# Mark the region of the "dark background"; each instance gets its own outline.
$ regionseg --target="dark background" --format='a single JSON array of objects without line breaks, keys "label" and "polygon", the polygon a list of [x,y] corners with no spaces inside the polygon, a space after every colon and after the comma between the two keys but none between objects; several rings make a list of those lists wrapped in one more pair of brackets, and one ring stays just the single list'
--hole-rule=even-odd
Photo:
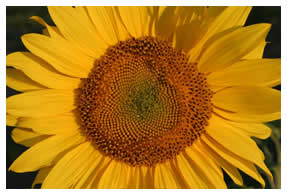
[{"label": "dark background", "polygon": [[[24,51],[26,50],[20,39],[21,35],[28,33],[42,33],[42,26],[29,19],[30,16],[40,16],[49,24],[53,24],[50,18],[46,7],[34,7],[27,6],[23,7],[7,7],[6,12],[7,15],[6,22],[6,54],[17,51]],[[266,46],[264,53],[265,58],[281,58],[281,7],[253,7],[252,11],[247,21],[247,25],[252,24],[265,22],[273,24],[267,39],[271,43]],[[271,168],[274,178],[274,182],[271,182],[264,173],[262,174],[266,183],[266,188],[281,188],[281,121],[279,120],[267,124],[273,129],[271,137],[266,140],[256,140],[260,148],[261,148],[265,155],[267,167]],[[36,175],[36,172],[18,174],[13,172],[8,172],[8,168],[17,157],[27,149],[26,147],[14,143],[10,136],[13,128],[7,126],[6,143],[6,188],[11,189],[16,189],[31,188],[32,183]],[[261,188],[260,184],[242,172],[244,182],[244,186],[242,187],[235,185],[227,175],[224,176],[229,188]],[[19,93],[6,86],[6,97]],[[276,89],[281,89],[281,86],[277,86]]]}]

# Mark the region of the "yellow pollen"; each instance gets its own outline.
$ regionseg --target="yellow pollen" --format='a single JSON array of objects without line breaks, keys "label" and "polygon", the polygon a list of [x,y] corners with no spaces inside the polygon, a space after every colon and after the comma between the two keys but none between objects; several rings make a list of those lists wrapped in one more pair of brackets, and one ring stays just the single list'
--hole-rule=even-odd
[{"label": "yellow pollen", "polygon": [[82,130],[97,149],[105,155],[133,166],[151,166],[173,158],[194,142],[205,130],[212,111],[212,92],[208,87],[205,75],[197,70],[197,65],[188,63],[188,58],[182,51],[175,49],[167,42],[151,37],[142,37],[137,39],[133,38],[119,43],[108,48],[104,55],[99,59],[95,61],[94,67],[87,78],[82,80],[79,90],[79,96],[77,102],[77,112],[79,116]]}]

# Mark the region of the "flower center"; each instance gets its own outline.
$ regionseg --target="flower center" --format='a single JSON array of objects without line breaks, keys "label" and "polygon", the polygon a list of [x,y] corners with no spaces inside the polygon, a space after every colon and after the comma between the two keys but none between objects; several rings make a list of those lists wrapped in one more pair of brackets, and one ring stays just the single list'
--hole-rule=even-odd
[{"label": "flower center", "polygon": [[95,61],[94,67],[87,78],[82,80],[79,90],[79,97],[77,103],[77,111],[79,115],[81,128],[97,149],[107,156],[134,166],[151,166],[173,158],[194,142],[200,134],[204,132],[212,111],[211,99],[213,95],[207,84],[205,75],[197,70],[196,64],[190,64],[187,57],[183,52],[173,48],[168,42],[151,37],[135,38],[129,39],[107,49],[106,53],[99,59]]},{"label": "flower center", "polygon": [[163,112],[164,107],[163,103],[160,98],[160,93],[159,88],[156,84],[149,80],[144,80],[146,81],[139,81],[129,88],[126,92],[126,97],[123,97],[122,108],[122,110],[126,112],[126,114],[127,112],[129,117],[133,117],[137,120],[146,120],[156,116],[157,113]]}]

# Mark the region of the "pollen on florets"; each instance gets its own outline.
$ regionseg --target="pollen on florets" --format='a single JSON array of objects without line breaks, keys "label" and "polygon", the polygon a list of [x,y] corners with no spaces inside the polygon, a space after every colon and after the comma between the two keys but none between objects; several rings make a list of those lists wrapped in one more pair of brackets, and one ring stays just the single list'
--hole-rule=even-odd
[{"label": "pollen on florets", "polygon": [[97,149],[107,156],[134,166],[151,166],[173,158],[194,142],[205,130],[212,111],[212,93],[207,84],[205,75],[197,70],[197,65],[188,63],[188,58],[182,51],[175,49],[167,42],[151,37],[143,37],[137,39],[133,38],[119,43],[108,48],[104,55],[99,59],[95,61],[94,67],[87,78],[82,80],[77,103],[77,111],[80,117],[80,124],[84,133],[91,141]]}]

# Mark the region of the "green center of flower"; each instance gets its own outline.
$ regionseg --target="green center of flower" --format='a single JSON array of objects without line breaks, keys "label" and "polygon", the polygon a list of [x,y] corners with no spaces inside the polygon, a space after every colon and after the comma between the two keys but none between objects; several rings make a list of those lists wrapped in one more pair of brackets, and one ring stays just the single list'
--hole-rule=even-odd
[{"label": "green center of flower", "polygon": [[130,113],[132,117],[133,116],[139,120],[144,120],[154,116],[157,113],[159,113],[163,111],[163,104],[161,101],[158,86],[154,83],[152,81],[146,80],[147,81],[143,81],[135,86],[132,86],[130,90],[127,93],[123,103],[123,109],[127,109],[128,113]]},{"label": "green center of flower", "polygon": [[151,166],[173,158],[189,146],[204,132],[212,111],[211,97],[212,93],[207,85],[205,75],[198,72],[196,64],[190,64],[186,55],[181,51],[174,49],[168,42],[149,37],[144,37],[137,39],[129,39],[109,48],[103,56],[97,60],[88,78],[83,80],[79,89],[79,97],[77,103],[77,110],[80,117],[80,124],[84,133],[97,149],[107,156],[134,166]]}]

